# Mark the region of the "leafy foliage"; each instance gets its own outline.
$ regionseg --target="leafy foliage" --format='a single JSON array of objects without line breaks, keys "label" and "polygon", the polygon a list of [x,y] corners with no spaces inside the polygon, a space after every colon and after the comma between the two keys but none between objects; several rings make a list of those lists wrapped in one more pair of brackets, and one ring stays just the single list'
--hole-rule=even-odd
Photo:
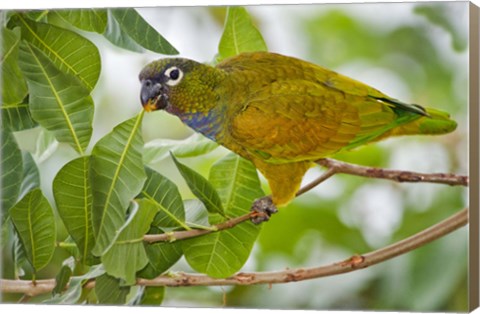
[{"label": "leafy foliage", "polygon": [[141,151],[143,144],[139,130],[140,123],[144,112],[136,117],[122,123],[98,142],[92,152],[91,169],[93,204],[92,217],[96,240],[92,253],[97,256],[103,255],[114,240],[120,227],[124,224],[126,212],[130,202],[140,191],[146,178],[142,163]]},{"label": "leafy foliage", "polygon": [[1,141],[2,146],[1,149],[1,169],[8,169],[8,171],[2,171],[1,177],[2,197],[1,203],[2,217],[7,216],[7,210],[13,206],[16,202],[19,194],[22,181],[23,167],[22,163],[18,162],[21,158],[21,152],[16,142],[12,133],[7,130],[3,130],[1,136],[2,136]]},{"label": "leafy foliage", "polygon": [[[143,242],[143,236],[199,229],[215,230],[215,225],[248,213],[254,200],[264,195],[256,169],[250,162],[234,154],[221,152],[217,144],[198,134],[179,140],[157,139],[144,143],[142,134],[143,112],[119,124],[111,130],[94,129],[95,114],[101,105],[92,95],[98,86],[102,65],[99,41],[133,52],[151,51],[165,55],[176,55],[178,50],[134,9],[82,9],[68,10],[11,11],[1,17],[1,127],[2,245],[4,264],[13,269],[4,272],[6,277],[28,279],[57,278],[53,295],[43,295],[42,302],[50,304],[97,303],[101,304],[160,305],[166,295],[170,298],[218,302],[214,291],[204,294],[177,292],[164,287],[135,287],[137,277],[149,279],[189,267],[211,277],[225,278],[241,270],[251,257],[257,269],[303,266],[323,260],[376,249],[364,228],[370,213],[357,214],[350,207],[367,208],[368,202],[358,203],[356,195],[367,185],[363,179],[335,176],[333,186],[326,185],[295,202],[263,227],[248,222],[191,239],[152,243]],[[229,305],[283,307],[318,307],[343,308],[350,306],[427,311],[442,310],[465,311],[452,300],[466,300],[466,292],[458,288],[466,279],[464,234],[458,234],[393,261],[359,278],[320,283],[298,292],[296,286],[284,294],[280,288],[265,294],[264,288],[236,287],[224,293]],[[456,68],[444,61],[424,26],[399,26],[376,32],[359,20],[340,10],[331,10],[324,14],[310,14],[298,24],[309,44],[307,51],[311,60],[334,69],[357,59],[379,66],[390,66],[419,99],[426,98],[458,115],[463,109],[454,82]],[[268,49],[254,16],[245,7],[212,8],[205,12],[226,14],[215,63],[247,51],[264,51]],[[465,205],[463,191],[451,188],[430,194],[435,198],[422,212],[405,202],[405,212],[399,213],[399,224],[391,227],[390,239],[401,239],[416,232]],[[449,13],[448,7],[420,5],[413,12],[450,35],[454,50],[461,52],[467,47],[463,32]],[[374,166],[388,166],[396,153],[387,146],[371,146],[335,156],[346,161]],[[69,153],[62,154],[51,183],[41,167],[65,148]],[[31,136],[34,148],[29,150],[17,139]],[[406,199],[411,190],[394,185],[392,189]],[[262,252],[251,255],[256,243]],[[95,289],[86,284],[94,279]],[[452,164],[460,167],[461,162],[455,159]],[[432,266],[431,260],[444,261]],[[383,217],[380,212],[374,212],[374,217]],[[6,296],[14,302],[18,296]],[[124,104],[116,104],[119,112]],[[460,158],[451,152],[451,159]]]},{"label": "leafy foliage", "polygon": [[169,55],[172,54],[178,54],[178,51],[167,41],[160,35],[133,9],[112,9],[111,13],[117,21],[122,31],[128,35],[135,42],[143,47],[156,52]]},{"label": "leafy foliage", "polygon": [[66,22],[80,29],[91,32],[96,32],[100,34],[104,33],[106,29],[107,25],[107,18],[108,10],[80,9],[76,9],[74,10],[68,9],[64,10],[56,10],[48,13],[53,15],[57,15]]},{"label": "leafy foliage", "polygon": [[[194,238],[184,242],[183,249],[187,260],[192,268],[213,277],[227,277],[238,271],[242,267],[249,255],[261,227],[251,224],[239,224],[233,228],[210,234],[200,238]],[[254,200],[264,195],[255,169],[251,162],[231,153],[212,166],[209,180],[217,192],[221,203],[227,217],[236,217],[248,213]],[[211,225],[227,220],[216,213],[210,211],[209,218]]]},{"label": "leafy foliage", "polygon": [[225,23],[225,28],[219,44],[219,53],[217,56],[217,62],[227,58],[238,54],[242,52],[261,51],[266,51],[267,47],[262,36],[254,24],[245,8],[239,7],[229,7],[227,10],[227,15]]},{"label": "leafy foliage", "polygon": [[56,226],[53,211],[47,200],[39,189],[34,189],[26,195],[14,206],[10,210],[10,215],[21,240],[27,256],[28,260],[36,272],[45,267],[52,257],[55,245]]},{"label": "leafy foliage", "polygon": [[[138,205],[132,211],[128,220],[119,232],[119,234],[114,243],[102,257],[102,262],[108,274],[121,279],[128,285],[133,285],[136,281],[136,272],[147,266],[148,260],[143,243],[143,235],[147,232],[154,217],[157,211],[155,205],[148,200],[141,200]],[[124,263],[126,259],[129,263]]]},{"label": "leafy foliage", "polygon": [[83,262],[87,264],[91,264],[94,258],[91,251],[95,243],[92,220],[92,190],[90,180],[90,157],[84,156],[73,160],[66,164],[57,174],[53,182],[53,191],[59,214],[69,233],[74,240],[79,250]]},{"label": "leafy foliage", "polygon": [[56,138],[61,142],[65,142],[69,144],[82,154],[89,143],[92,132],[93,108],[93,102],[87,89],[72,75],[68,73],[64,73],[60,70],[36,47],[27,43],[20,45],[20,66],[27,80],[29,88],[29,105],[32,116],[40,124],[47,129],[54,132]]}]

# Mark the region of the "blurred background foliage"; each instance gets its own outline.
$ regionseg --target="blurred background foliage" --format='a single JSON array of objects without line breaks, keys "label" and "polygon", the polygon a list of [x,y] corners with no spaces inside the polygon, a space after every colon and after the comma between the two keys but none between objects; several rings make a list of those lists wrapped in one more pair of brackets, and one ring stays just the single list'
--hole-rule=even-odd
[{"label": "blurred background foliage", "polygon": [[[366,83],[395,98],[449,111],[460,126],[454,133],[438,137],[412,137],[391,139],[334,157],[353,163],[424,172],[449,172],[468,174],[468,2],[395,3],[328,5],[255,6],[247,7],[267,43],[269,50],[311,61]],[[468,205],[468,194],[465,188],[426,184],[402,184],[342,175],[337,175],[296,200],[264,225],[244,271],[267,271],[327,264],[380,248],[428,227]],[[163,306],[227,306],[252,308],[423,311],[466,311],[468,298],[467,229],[463,228],[429,245],[376,266],[348,274],[302,282],[270,286],[206,287],[166,288]],[[116,125],[140,111],[138,74],[143,65],[161,56],[146,52],[140,54],[117,49],[104,40],[89,33],[85,33],[100,49],[102,60],[102,74],[93,95],[96,106],[92,144]],[[224,23],[225,7],[170,8],[144,8],[137,10],[184,56],[203,62],[213,62]],[[19,133],[17,139],[23,149],[36,154],[42,179],[42,188],[51,200],[51,181],[62,165],[74,156],[70,149],[60,144],[55,155],[49,156],[47,148],[52,145],[47,137],[33,129]],[[183,139],[193,133],[177,119],[162,112],[144,115],[144,142],[158,138]],[[221,148],[201,157],[184,159],[184,163],[206,176],[211,165],[227,152]],[[191,195],[170,159],[164,159],[154,167],[178,184],[186,198]],[[312,168],[305,178],[306,183],[322,173],[320,168]],[[191,271],[182,259],[172,270]],[[41,271],[44,277],[54,278],[56,269]],[[54,258],[63,261],[62,251],[58,250]]]}]

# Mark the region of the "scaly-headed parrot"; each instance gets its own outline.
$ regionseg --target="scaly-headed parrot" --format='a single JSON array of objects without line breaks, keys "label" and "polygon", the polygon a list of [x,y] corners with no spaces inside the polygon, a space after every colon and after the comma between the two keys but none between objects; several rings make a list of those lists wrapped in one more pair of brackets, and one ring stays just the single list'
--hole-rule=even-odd
[{"label": "scaly-headed parrot", "polygon": [[[141,101],[145,111],[164,110],[178,117],[191,128],[252,162],[268,181],[272,193],[270,204],[255,204],[252,209],[270,214],[276,211],[276,207],[286,205],[295,197],[305,173],[316,160],[375,141],[393,136],[420,134],[443,134],[453,131],[457,124],[444,112],[398,101],[365,84],[314,64],[295,58],[269,52],[255,52],[236,55],[213,66],[182,58],[168,58],[155,61],[144,67],[139,76],[141,83]],[[262,218],[251,220],[257,223],[267,219]]]}]

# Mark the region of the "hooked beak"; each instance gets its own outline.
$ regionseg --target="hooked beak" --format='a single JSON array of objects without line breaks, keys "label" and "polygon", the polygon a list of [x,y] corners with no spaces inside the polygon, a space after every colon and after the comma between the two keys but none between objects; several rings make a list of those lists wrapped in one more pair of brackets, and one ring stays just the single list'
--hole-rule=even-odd
[{"label": "hooked beak", "polygon": [[168,102],[168,97],[165,93],[165,90],[162,84],[158,83],[154,84],[150,81],[143,81],[140,95],[142,105],[145,111],[149,112],[163,109],[167,106]]}]

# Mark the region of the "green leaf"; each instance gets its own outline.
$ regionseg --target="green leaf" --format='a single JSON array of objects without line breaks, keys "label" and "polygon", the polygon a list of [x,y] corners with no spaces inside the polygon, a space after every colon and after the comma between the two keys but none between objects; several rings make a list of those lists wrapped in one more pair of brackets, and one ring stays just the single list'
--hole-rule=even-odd
[{"label": "green leaf", "polygon": [[[250,222],[246,222],[229,229],[197,238],[193,238],[183,242],[183,249],[187,261],[192,268],[213,277],[220,278],[227,277],[240,270],[250,255],[251,250],[260,230],[260,226],[254,225]],[[252,202],[263,194],[255,167],[248,161],[231,152],[225,157],[212,166],[209,180],[217,191],[228,216],[239,216],[249,212]],[[210,215],[211,224],[220,222],[217,215]]]},{"label": "green leaf", "polygon": [[18,58],[18,52],[20,40],[20,29],[14,29],[13,31],[2,27],[0,51],[0,62],[1,80],[2,86],[1,91],[2,109],[14,107],[22,102],[27,95],[28,89],[17,62]]},{"label": "green leaf", "polygon": [[2,130],[1,133],[1,188],[1,216],[5,219],[9,209],[14,205],[18,198],[22,181],[23,170],[22,155],[13,135],[10,131]]},{"label": "green leaf", "polygon": [[23,198],[23,196],[32,190],[40,187],[40,176],[38,168],[30,153],[24,151],[22,154],[23,170],[22,181],[20,189],[20,194],[19,198]]},{"label": "green leaf", "polygon": [[53,132],[58,141],[65,142],[69,144],[82,154],[87,146],[91,138],[94,107],[93,102],[88,90],[73,76],[63,72],[56,67],[46,55],[33,45],[23,42],[20,46],[20,56],[19,63],[28,83],[30,95],[30,108],[33,118],[37,121],[45,128]]},{"label": "green leaf", "polygon": [[202,176],[193,170],[178,161],[172,153],[172,157],[180,173],[185,180],[192,192],[198,199],[204,203],[207,209],[211,213],[217,213],[224,216],[224,210],[220,199],[217,193],[211,184]]},{"label": "green leaf", "polygon": [[43,195],[40,189],[34,189],[18,202],[15,206],[10,209],[10,213],[12,220],[24,246],[29,261],[36,272],[46,266],[52,258],[55,246],[56,228],[55,218],[51,207],[47,200]]},{"label": "green leaf", "polygon": [[86,156],[75,159],[67,163],[57,174],[53,181],[53,192],[58,212],[68,232],[76,243],[82,257],[82,263],[87,264],[95,263],[91,251],[95,243],[92,221],[92,193],[90,179],[90,157]]},{"label": "green leaf", "polygon": [[145,287],[140,303],[142,305],[148,305],[152,306],[156,305],[160,305],[163,301],[165,293],[165,287]]},{"label": "green leaf", "polygon": [[103,9],[66,9],[62,10],[55,10],[51,12],[57,15],[63,19],[63,20],[80,29],[91,32],[95,32],[101,34],[105,31],[107,24],[107,11]]},{"label": "green leaf", "polygon": [[[171,267],[180,259],[183,254],[181,242],[158,242],[156,243],[144,243],[145,250],[146,250],[149,263],[147,266],[138,273],[138,276],[143,278],[152,279],[165,272]],[[163,233],[162,229],[152,227],[148,234],[158,234]]]},{"label": "green leaf", "polygon": [[144,48],[135,41],[126,33],[122,29],[110,10],[109,9],[107,13],[108,21],[107,26],[103,36],[113,44],[121,48],[129,50],[135,52],[144,52]]},{"label": "green leaf", "polygon": [[264,51],[268,50],[267,46],[261,34],[254,24],[246,9],[242,7],[229,7],[227,10],[227,15],[225,23],[224,31],[220,40],[219,47],[219,53],[217,57],[217,61],[221,61],[225,59],[239,54],[243,52]]},{"label": "green leaf", "polygon": [[127,296],[131,290],[129,286],[120,286],[120,280],[111,276],[104,274],[104,275],[97,277],[95,283],[95,293],[97,297],[99,304],[125,304]]},{"label": "green leaf", "polygon": [[32,118],[27,104],[23,103],[28,92],[26,83],[22,73],[18,65],[18,58],[20,38],[20,29],[18,28],[11,30],[2,27],[2,42],[0,46],[0,60],[1,78],[0,80],[2,84],[1,95],[2,102],[1,106],[2,124],[3,128],[8,128],[13,131],[18,131],[34,127],[36,123]]},{"label": "green leaf", "polygon": [[68,284],[73,273],[73,269],[74,267],[72,264],[75,262],[72,262],[72,258],[71,257],[65,262],[64,262],[59,272],[55,278],[56,284],[53,290],[52,289],[52,294],[54,297],[57,295],[61,294],[66,288]]},{"label": "green leaf", "polygon": [[101,276],[105,273],[103,266],[99,265],[91,267],[89,271],[85,274],[81,276],[72,277],[70,281],[66,290],[60,295],[58,295],[48,300],[43,301],[42,303],[51,304],[65,304],[69,305],[74,304],[82,297],[82,289],[84,284],[91,279]]},{"label": "green leaf", "polygon": [[103,264],[108,274],[117,278],[123,279],[127,285],[131,285],[135,284],[136,278],[136,273],[147,265],[148,260],[143,243],[143,237],[147,232],[154,217],[157,212],[157,208],[155,204],[146,199],[139,199],[128,220],[122,228],[114,243],[102,257]]},{"label": "green leaf", "polygon": [[16,15],[11,19],[11,23],[20,26],[22,30],[22,39],[26,40],[41,50],[54,64],[61,72],[67,73],[77,78],[81,83],[81,85],[85,86],[89,92],[94,88],[99,78],[101,67],[100,55],[96,46],[91,42],[85,38],[69,30],[44,23],[35,22],[20,15]]},{"label": "green leaf", "polygon": [[2,126],[3,128],[7,128],[14,132],[29,129],[36,127],[39,124],[33,119],[27,103],[19,103],[12,105],[7,105],[3,104],[1,108]]},{"label": "green leaf", "polygon": [[147,199],[154,203],[157,208],[158,212],[152,225],[159,227],[185,227],[185,212],[181,196],[176,185],[168,179],[157,172],[149,168],[146,168],[147,180],[139,197]]},{"label": "green leaf", "polygon": [[25,16],[32,20],[37,21],[46,21],[46,18],[49,11],[47,10],[30,10],[26,12],[25,11]]},{"label": "green leaf", "polygon": [[92,152],[91,169],[93,204],[92,218],[96,237],[96,244],[93,250],[93,254],[99,256],[103,254],[113,242],[118,230],[125,222],[125,214],[131,200],[140,193],[146,179],[145,171],[143,167],[142,156],[143,142],[140,131],[140,127],[144,110],[139,115],[120,124],[110,133],[97,142]]},{"label": "green leaf", "polygon": [[178,54],[178,51],[163,37],[140,16],[135,9],[129,8],[125,9],[111,9],[110,11],[117,21],[122,31],[128,34],[132,39],[143,47],[152,51],[163,54],[170,55]]},{"label": "green leaf", "polygon": [[209,180],[219,194],[223,206],[228,214],[238,216],[249,212],[252,204],[254,200],[260,197],[264,194],[261,188],[256,168],[251,162],[233,153],[230,153],[215,163],[210,170]]},{"label": "green leaf", "polygon": [[211,140],[198,133],[194,133],[193,135],[183,140],[155,139],[145,144],[144,151],[144,160],[146,164],[151,164],[159,162],[169,155],[170,151],[177,157],[193,157],[205,154],[217,148],[219,145]]}]

